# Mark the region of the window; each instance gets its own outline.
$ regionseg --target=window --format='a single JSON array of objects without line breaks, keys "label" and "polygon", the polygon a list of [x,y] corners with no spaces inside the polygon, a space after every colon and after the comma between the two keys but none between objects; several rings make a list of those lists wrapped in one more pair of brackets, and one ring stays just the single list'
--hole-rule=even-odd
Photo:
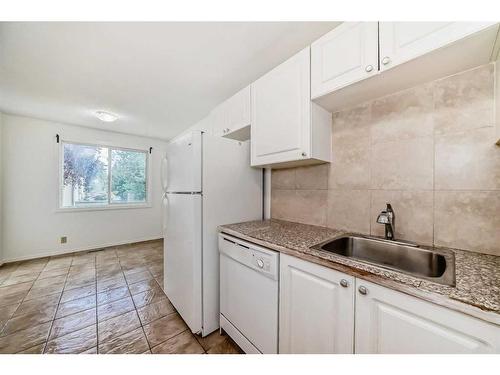
[{"label": "window", "polygon": [[104,206],[147,203],[147,197],[148,155],[145,151],[103,146],[62,142],[62,152],[61,207],[65,208],[92,207],[100,207]]}]

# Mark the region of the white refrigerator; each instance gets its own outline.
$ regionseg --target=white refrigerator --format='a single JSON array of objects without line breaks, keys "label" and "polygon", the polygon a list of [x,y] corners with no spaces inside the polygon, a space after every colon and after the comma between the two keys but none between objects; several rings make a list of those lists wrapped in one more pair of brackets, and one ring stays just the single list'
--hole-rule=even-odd
[{"label": "white refrigerator", "polygon": [[162,181],[164,193],[164,285],[166,294],[193,333],[197,333],[205,336],[219,328],[219,260],[217,227],[223,224],[261,219],[263,214],[263,173],[261,169],[250,168],[250,142],[239,142],[209,135],[200,131],[193,131],[180,136],[169,143],[162,165]]}]

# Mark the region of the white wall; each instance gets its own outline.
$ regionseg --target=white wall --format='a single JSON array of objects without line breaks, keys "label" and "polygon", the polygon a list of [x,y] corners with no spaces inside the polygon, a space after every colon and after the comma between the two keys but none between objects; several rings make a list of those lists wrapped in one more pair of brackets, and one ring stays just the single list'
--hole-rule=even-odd
[{"label": "white wall", "polygon": [[[2,152],[3,160],[3,206],[2,213],[4,230],[2,238],[4,261],[10,261],[151,239],[162,237],[162,213],[160,175],[161,156],[166,146],[165,142],[144,138],[33,119],[3,114]],[[56,133],[64,140],[103,144],[112,144],[124,147],[146,149],[153,146],[151,169],[152,179],[152,207],[78,212],[57,212],[58,204],[59,148],[55,140]],[[68,236],[68,244],[60,244],[60,236]]]}]

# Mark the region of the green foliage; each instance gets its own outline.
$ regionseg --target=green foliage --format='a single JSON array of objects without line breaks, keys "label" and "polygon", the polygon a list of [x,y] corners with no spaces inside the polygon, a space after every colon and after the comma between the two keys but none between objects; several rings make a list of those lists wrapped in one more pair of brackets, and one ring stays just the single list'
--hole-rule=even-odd
[{"label": "green foliage", "polygon": [[128,200],[139,201],[144,201],[146,198],[146,154],[139,152],[120,150],[112,150],[111,162],[112,164],[112,174],[111,178],[112,182],[112,193],[115,199],[126,201]]}]

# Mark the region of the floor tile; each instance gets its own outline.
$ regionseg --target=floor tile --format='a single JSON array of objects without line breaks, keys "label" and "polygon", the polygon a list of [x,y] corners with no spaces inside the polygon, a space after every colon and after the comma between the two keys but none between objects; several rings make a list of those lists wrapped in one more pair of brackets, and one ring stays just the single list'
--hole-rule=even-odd
[{"label": "floor tile", "polygon": [[213,347],[222,343],[226,340],[227,336],[228,335],[221,335],[217,329],[216,331],[212,333],[205,337],[202,337],[196,334],[196,338],[202,347],[207,351]]},{"label": "floor tile", "polygon": [[80,312],[92,308],[96,306],[96,300],[95,296],[90,296],[82,298],[73,300],[60,304],[56,314],[56,319]]},{"label": "floor tile", "polygon": [[51,330],[50,334],[49,339],[51,339],[71,333],[82,329],[92,325],[96,325],[97,321],[96,314],[96,308],[92,308],[87,310],[61,318],[54,320]]},{"label": "floor tile", "polygon": [[144,280],[136,283],[130,284],[129,283],[129,288],[132,295],[134,295],[154,288],[158,286],[158,284],[155,279],[152,279],[148,280]]},{"label": "floor tile", "polygon": [[75,277],[67,280],[65,286],[65,290],[68,290],[81,287],[92,284],[95,284],[96,280],[96,276],[90,274],[86,275],[80,276]]},{"label": "floor tile", "polygon": [[149,346],[145,336],[142,327],[135,330],[124,334],[118,337],[106,342],[99,344],[99,353],[106,354],[141,354],[149,350]]},{"label": "floor tile", "polygon": [[151,350],[153,354],[203,354],[204,350],[201,345],[197,341],[192,333],[188,331],[184,331],[178,335],[173,337],[162,343],[152,348]]},{"label": "floor tile", "polygon": [[108,319],[118,316],[135,309],[132,299],[130,297],[126,297],[126,298],[106,304],[98,306],[98,321],[101,322]]},{"label": "floor tile", "polygon": [[78,288],[68,290],[64,290],[62,294],[61,300],[60,302],[62,303],[77,299],[91,296],[96,294],[96,287],[95,283],[89,285]]},{"label": "floor tile", "polygon": [[68,353],[74,354],[81,353],[97,345],[97,330],[95,325],[93,325],[88,327],[48,341],[45,349],[45,353]]},{"label": "floor tile", "polygon": [[24,301],[19,307],[16,311],[15,316],[25,314],[37,312],[43,312],[47,308],[51,306],[59,304],[60,294],[53,294],[51,295],[37,298],[30,300]]},{"label": "floor tile", "polygon": [[23,275],[13,276],[11,275],[10,277],[3,281],[2,286],[14,285],[36,280],[38,278],[39,274],[40,273],[29,273]]},{"label": "floor tile", "polygon": [[18,354],[42,354],[45,347],[45,341],[44,343],[37,345],[22,351],[17,353]]},{"label": "floor tile", "polygon": [[27,329],[53,320],[57,306],[56,304],[51,306],[47,306],[44,310],[37,311],[33,311],[29,313],[25,314],[17,315],[17,313],[7,322],[2,332],[1,336],[6,336],[18,331]]},{"label": "floor tile", "polygon": [[148,268],[141,263],[141,265],[136,267],[136,266],[131,267],[133,268],[128,268],[125,270],[124,271],[125,276],[140,272],[148,272]]},{"label": "floor tile", "polygon": [[25,330],[16,332],[8,336],[0,337],[0,353],[8,353],[13,354],[27,349],[42,343],[46,341],[49,331],[51,325],[51,321],[38,326],[29,328]]},{"label": "floor tile", "polygon": [[41,273],[40,274],[38,279],[40,280],[54,277],[67,275],[68,273],[69,268],[67,267],[65,268],[60,268],[48,270]]},{"label": "floor tile", "polygon": [[206,354],[241,354],[243,353],[241,349],[228,337],[226,336],[225,340],[209,349]]},{"label": "floor tile", "polygon": [[159,286],[154,287],[154,288],[138,294],[134,295],[133,296],[134,303],[137,308],[139,308],[147,305],[167,298],[163,291]]},{"label": "floor tile", "polygon": [[19,284],[8,286],[0,287],[0,307],[6,306],[22,302],[22,300],[26,297],[29,292],[33,282],[28,282],[26,283]]},{"label": "floor tile", "polygon": [[3,306],[5,307],[0,307],[0,333],[1,335],[4,326],[7,322],[13,315],[17,309],[19,305],[20,304],[13,304],[15,305]]},{"label": "floor tile", "polygon": [[26,296],[26,300],[34,299],[37,298],[50,295],[52,294],[61,293],[64,287],[64,281],[52,285],[40,287],[35,288],[35,287],[32,288]]},{"label": "floor tile", "polygon": [[124,276],[120,276],[115,278],[103,280],[98,280],[97,283],[97,291],[98,293],[113,289],[119,288],[120,287],[127,286]]},{"label": "floor tile", "polygon": [[159,301],[152,303],[137,310],[141,321],[143,325],[147,324],[153,321],[163,317],[169,314],[175,313],[176,311],[172,304],[166,298]]},{"label": "floor tile", "polygon": [[104,342],[117,337],[123,334],[131,331],[137,328],[142,327],[136,311],[134,310],[129,312],[98,323],[99,342]]},{"label": "floor tile", "polygon": [[108,303],[125,298],[130,296],[130,295],[128,288],[126,286],[118,288],[109,290],[98,294],[97,297],[97,301],[98,305],[100,305]]},{"label": "floor tile", "polygon": [[153,347],[184,331],[188,329],[187,325],[183,321],[178,314],[171,314],[159,319],[154,321],[148,324],[143,327],[147,337],[149,344]]},{"label": "floor tile", "polygon": [[128,284],[132,284],[140,281],[153,279],[153,276],[148,272],[150,271],[142,271],[138,272],[125,275]]}]

